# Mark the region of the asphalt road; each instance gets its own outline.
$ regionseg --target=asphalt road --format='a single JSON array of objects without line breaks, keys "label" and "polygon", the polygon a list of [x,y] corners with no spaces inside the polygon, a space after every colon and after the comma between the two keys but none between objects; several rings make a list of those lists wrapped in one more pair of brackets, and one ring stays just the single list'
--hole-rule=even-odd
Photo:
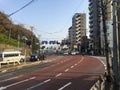
[{"label": "asphalt road", "polygon": [[4,74],[0,75],[0,90],[89,90],[98,79],[101,74],[104,74],[105,68],[103,64],[99,59],[87,56],[73,55],[68,55],[61,58],[57,58],[57,60],[52,60],[49,62],[44,63],[31,66],[27,67],[28,68],[23,68],[19,70],[15,70],[11,72],[6,72],[6,74]]}]

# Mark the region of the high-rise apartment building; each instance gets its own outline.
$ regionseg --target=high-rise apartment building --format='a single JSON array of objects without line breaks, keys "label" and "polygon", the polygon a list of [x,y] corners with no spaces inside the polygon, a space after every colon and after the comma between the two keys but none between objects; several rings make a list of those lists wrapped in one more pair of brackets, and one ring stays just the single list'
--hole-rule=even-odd
[{"label": "high-rise apartment building", "polygon": [[77,45],[81,43],[81,38],[84,36],[86,36],[86,14],[84,13],[77,13],[73,16],[72,21],[72,26],[73,27],[69,28],[69,34],[71,38],[71,42],[70,43],[72,44],[72,48],[74,45]]},{"label": "high-rise apartment building", "polygon": [[76,38],[73,36],[75,36],[75,32],[73,31],[72,26],[68,29],[69,33],[68,31],[69,35],[68,34],[69,38],[68,36],[69,40],[70,46],[69,45],[70,49],[72,49],[74,44],[75,44]]},{"label": "high-rise apartment building", "polygon": [[[101,0],[89,0],[89,15],[90,15],[89,17],[90,21],[89,19],[90,23],[89,21],[90,27],[90,45],[93,51],[93,53],[98,55],[103,54],[103,52],[105,49],[105,40],[103,26],[103,22],[101,13],[101,11],[102,13],[101,8],[103,8],[103,6],[101,6]],[[112,11],[111,0],[106,0],[107,4],[106,5],[106,9],[104,6],[106,15],[105,18],[106,16],[106,22],[107,34],[107,38],[109,42],[107,43],[109,43],[109,47],[112,48],[113,43],[113,39],[112,35],[113,37],[112,33],[113,35],[112,30]]]},{"label": "high-rise apartment building", "polygon": [[89,25],[90,29],[90,46],[93,53],[97,55],[100,54],[101,45],[100,41],[101,43],[100,38],[100,18],[101,20],[100,15],[100,9],[101,11],[100,7],[101,3],[100,5],[100,0],[89,0],[89,21],[90,27]]}]

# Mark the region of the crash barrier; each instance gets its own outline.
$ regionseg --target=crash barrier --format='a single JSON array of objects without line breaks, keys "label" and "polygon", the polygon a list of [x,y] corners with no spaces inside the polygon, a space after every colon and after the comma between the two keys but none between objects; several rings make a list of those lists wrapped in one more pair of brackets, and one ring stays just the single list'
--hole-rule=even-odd
[{"label": "crash barrier", "polygon": [[105,90],[105,76],[101,75],[99,78],[99,80],[92,86],[90,90]]}]

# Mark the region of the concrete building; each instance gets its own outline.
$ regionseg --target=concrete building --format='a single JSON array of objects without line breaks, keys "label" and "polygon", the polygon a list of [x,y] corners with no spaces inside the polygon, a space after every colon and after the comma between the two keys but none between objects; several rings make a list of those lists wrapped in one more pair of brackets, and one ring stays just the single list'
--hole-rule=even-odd
[{"label": "concrete building", "polygon": [[100,4],[100,0],[89,0],[89,21],[90,27],[89,25],[90,29],[90,47],[93,54],[98,55],[102,52],[100,52],[101,46],[101,44],[100,41],[101,43],[100,38],[100,18],[101,20],[100,15],[100,6],[99,8]]},{"label": "concrete building", "polygon": [[72,26],[68,29],[69,33],[68,31],[69,35],[68,33],[69,38],[68,36],[70,45],[69,46],[71,50],[72,50],[74,43],[75,45],[76,38],[73,36],[75,36],[75,32],[72,28]]},{"label": "concrete building", "polygon": [[[77,46],[80,45],[81,41],[81,38],[84,36],[86,36],[86,14],[84,13],[77,13],[73,16],[72,21],[72,26],[69,30],[69,34],[71,38],[70,44],[71,42],[73,49],[75,45],[75,48],[77,44]],[[78,47],[77,48],[78,50]]]},{"label": "concrete building", "polygon": [[[101,12],[101,6],[102,8],[101,4],[101,0],[89,0],[89,12],[90,18],[89,16],[90,22],[89,21],[90,27],[90,45],[93,51],[93,54],[102,55],[100,54],[104,55],[105,46],[104,33],[103,28],[102,15],[100,14]],[[107,37],[109,45],[109,46],[112,50],[113,46],[113,33],[112,29],[113,31],[112,27],[113,29],[112,24],[112,2],[109,1],[111,0],[105,0],[108,2],[106,6],[107,7],[105,11],[106,11],[106,20],[107,36],[109,37]]]}]

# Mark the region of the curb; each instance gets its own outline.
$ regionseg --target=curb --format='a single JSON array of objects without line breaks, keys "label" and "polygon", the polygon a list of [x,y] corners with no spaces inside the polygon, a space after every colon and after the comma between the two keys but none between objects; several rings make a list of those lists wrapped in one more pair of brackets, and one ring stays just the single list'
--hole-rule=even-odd
[{"label": "curb", "polygon": [[[104,75],[101,75],[97,82],[92,86],[90,90],[104,90],[105,86],[104,88],[105,81],[104,80]],[[105,73],[107,68],[105,62],[102,61],[105,59],[100,58],[102,57],[92,56],[93,57],[99,59],[100,62],[103,63],[103,64],[105,68]]]},{"label": "curb", "polygon": [[42,63],[42,61],[39,61],[35,62],[23,63],[19,65],[15,65],[6,67],[0,68],[0,73],[3,73],[9,71],[7,70],[11,70],[14,69],[12,70],[18,69],[29,66],[38,64]]}]

